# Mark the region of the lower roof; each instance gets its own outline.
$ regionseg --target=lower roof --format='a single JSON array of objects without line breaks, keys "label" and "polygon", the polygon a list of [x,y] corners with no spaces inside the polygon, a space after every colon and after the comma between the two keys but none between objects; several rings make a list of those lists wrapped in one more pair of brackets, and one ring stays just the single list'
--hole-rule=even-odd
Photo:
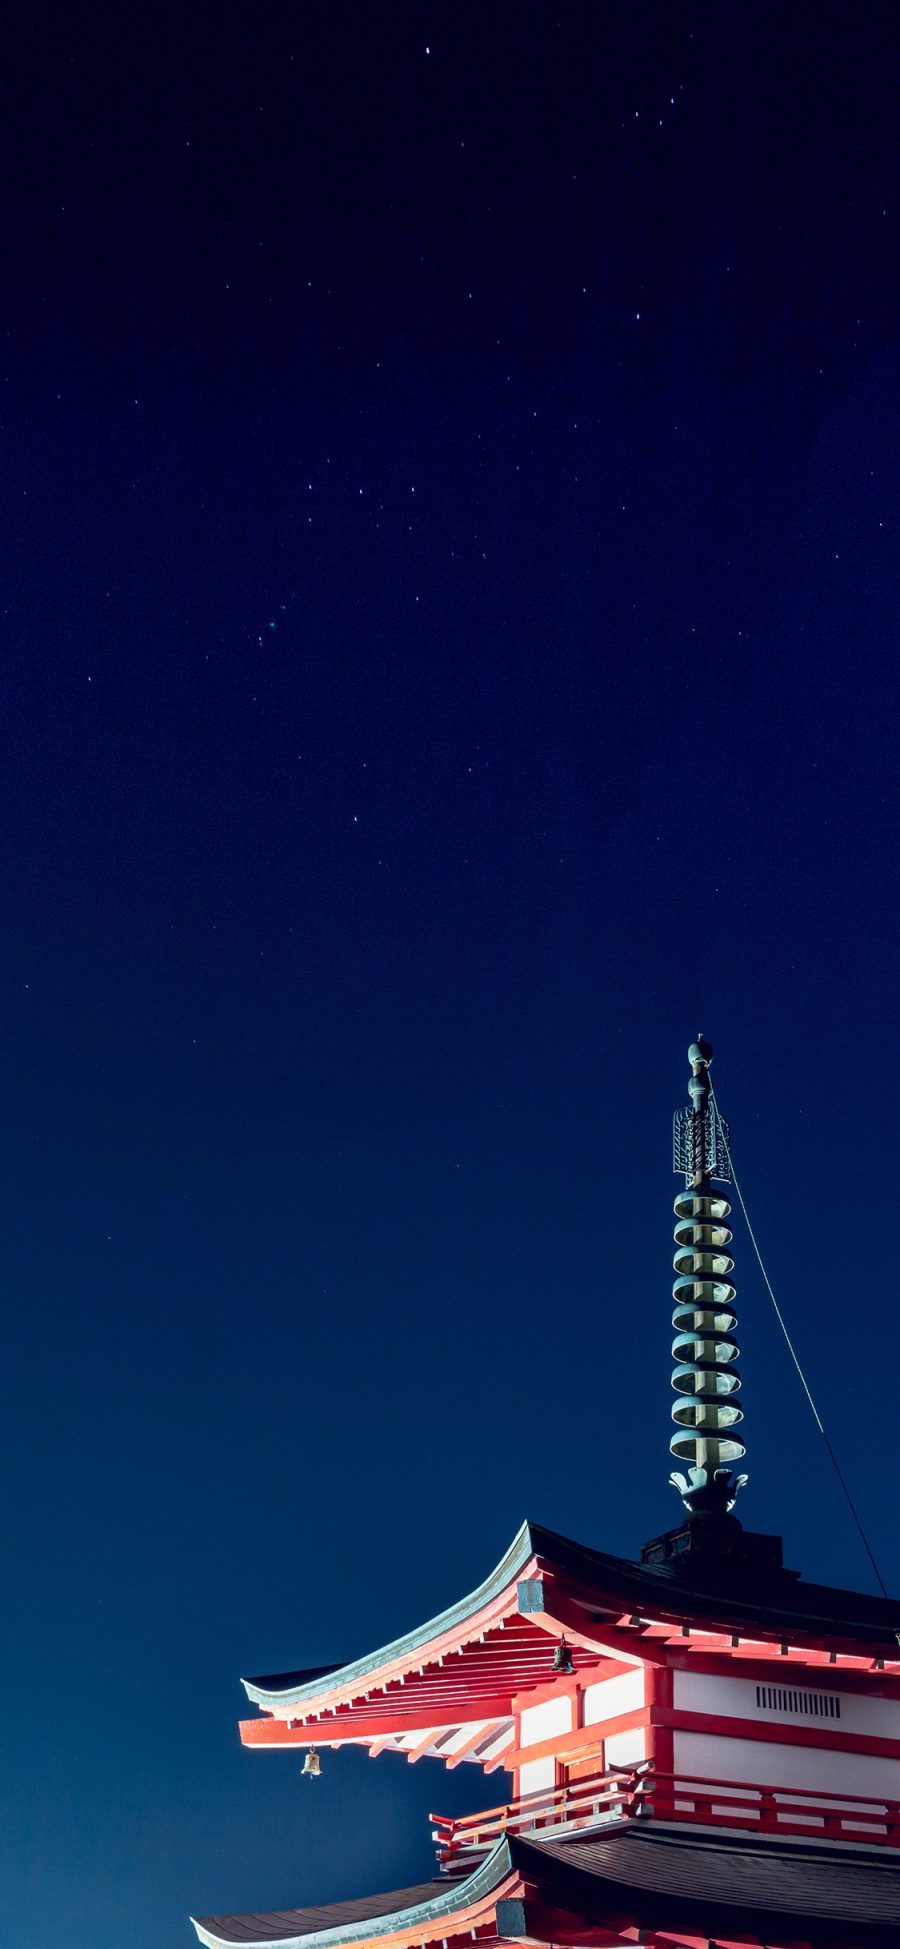
[{"label": "lower roof", "polygon": [[411,1888],[320,1907],[245,1916],[217,1916],[192,1919],[200,1940],[214,1949],[220,1944],[264,1943],[318,1945],[332,1949],[343,1943],[368,1943],[414,1925],[419,1943],[442,1940],[453,1933],[453,1919],[474,1904],[484,1903],[511,1872],[504,1840],[469,1874],[451,1881],[445,1875]]},{"label": "lower roof", "polygon": [[300,1940],[312,1934],[337,1929],[391,1914],[398,1914],[427,1902],[438,1892],[446,1893],[447,1885],[445,1879],[435,1878],[429,1882],[398,1890],[331,1904],[258,1914],[204,1917],[195,1919],[195,1927],[225,1944],[268,1943],[285,1939]]},{"label": "lower roof", "polygon": [[[746,1941],[810,1943],[824,1949],[852,1943],[866,1949],[895,1949],[900,1921],[900,1854],[890,1849],[768,1840],[631,1820],[601,1832],[552,1842],[506,1837],[471,1874],[454,1882],[436,1881],[358,1901],[264,1915],[209,1917],[194,1922],[200,1939],[214,1949],[220,1944],[330,1945],[371,1942],[414,1927],[416,1943],[447,1942],[454,1935],[454,1919],[497,1892],[538,1887],[542,1901],[595,1929],[624,1926]],[[515,1901],[496,1902],[496,1937],[531,1935],[531,1929],[513,1915]]]},{"label": "lower roof", "polygon": [[567,1842],[513,1842],[519,1864],[546,1874],[552,1863],[551,1882],[561,1900],[565,1892],[585,1903],[585,1913],[596,1913],[608,1897],[619,1903],[628,1892],[636,1910],[661,1912],[660,1897],[674,1926],[700,1920],[700,1912],[709,1909],[710,1934],[729,1934],[737,1912],[744,1926],[754,1918],[765,1928],[768,1939],[786,1931],[778,1925],[792,1918],[793,1935],[800,1939],[815,1922],[857,1928],[874,1925],[895,1931],[900,1925],[900,1857],[895,1850],[772,1841],[732,1835],[686,1833],[647,1822],[629,1821],[606,1833]]}]

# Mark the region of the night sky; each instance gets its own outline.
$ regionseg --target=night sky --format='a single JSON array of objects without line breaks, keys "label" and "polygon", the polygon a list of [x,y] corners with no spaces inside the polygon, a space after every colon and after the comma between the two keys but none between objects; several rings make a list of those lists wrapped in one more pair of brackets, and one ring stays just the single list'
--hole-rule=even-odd
[{"label": "night sky", "polygon": [[[739,1172],[774,1283],[889,1586],[900,1587],[895,1428],[900,1357],[895,1239],[900,1141],[897,590],[900,333],[894,7],[646,0],[597,4],[230,4],[37,9],[7,24],[4,80],[0,1079],[4,1413],[0,1934],[5,1949],[190,1949],[189,1913],[280,1907],[394,1886],[431,1872],[426,1813],[501,1800],[506,1776],[338,1754],[305,1783],[296,1757],[241,1752],[239,1675],[342,1660],[377,1646],[475,1587],[526,1516],[624,1556],[679,1516],[668,1478],[673,1109],[686,1100],[688,1040],[707,1034]],[[735,1250],[750,1482],[740,1513],[811,1578],[875,1587],[737,1221]]]}]

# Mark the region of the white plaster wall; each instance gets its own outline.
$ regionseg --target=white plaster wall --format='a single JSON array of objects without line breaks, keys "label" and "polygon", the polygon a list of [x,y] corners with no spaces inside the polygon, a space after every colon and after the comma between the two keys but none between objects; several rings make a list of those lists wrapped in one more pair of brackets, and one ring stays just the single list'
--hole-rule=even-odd
[{"label": "white plaster wall", "polygon": [[674,1731],[674,1771],[678,1774],[729,1781],[800,1787],[829,1792],[900,1799],[900,1761],[887,1758],[727,1737],[713,1734]]},{"label": "white plaster wall", "polygon": [[636,1728],[611,1735],[604,1744],[605,1767],[634,1765],[646,1757],[646,1736],[643,1728]]},{"label": "white plaster wall", "polygon": [[555,1763],[552,1756],[523,1763],[519,1770],[518,1791],[520,1795],[524,1795],[553,1788],[555,1783]]},{"label": "white plaster wall", "polygon": [[642,1667],[635,1667],[627,1672],[588,1686],[584,1693],[584,1725],[601,1724],[605,1721],[642,1708],[645,1702],[645,1674]]},{"label": "white plaster wall", "polygon": [[569,1695],[564,1694],[532,1707],[525,1708],[521,1714],[521,1745],[526,1747],[572,1730],[572,1701]]},{"label": "white plaster wall", "polygon": [[[724,1716],[750,1718],[769,1724],[817,1725],[825,1729],[900,1739],[900,1702],[871,1696],[841,1692],[838,1686],[823,1688],[840,1698],[840,1718],[830,1719],[792,1711],[781,1712],[756,1703],[756,1680],[677,1670],[674,1675],[674,1703],[676,1708]],[[774,1659],[772,1673],[764,1683],[800,1691],[805,1689],[803,1678],[778,1668]]]}]

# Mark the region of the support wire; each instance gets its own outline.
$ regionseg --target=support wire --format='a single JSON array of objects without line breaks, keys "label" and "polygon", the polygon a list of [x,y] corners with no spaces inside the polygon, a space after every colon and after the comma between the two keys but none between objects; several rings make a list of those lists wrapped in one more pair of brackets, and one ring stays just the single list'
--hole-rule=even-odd
[{"label": "support wire", "polygon": [[792,1341],[763,1260],[734,1167],[725,1124],[720,1112],[711,1076],[709,1076],[709,1089],[732,1180],[758,1264],[779,1325],[820,1434],[824,1442],[839,1482],[883,1596],[889,1598],[877,1561],[837,1457],[822,1420]]}]

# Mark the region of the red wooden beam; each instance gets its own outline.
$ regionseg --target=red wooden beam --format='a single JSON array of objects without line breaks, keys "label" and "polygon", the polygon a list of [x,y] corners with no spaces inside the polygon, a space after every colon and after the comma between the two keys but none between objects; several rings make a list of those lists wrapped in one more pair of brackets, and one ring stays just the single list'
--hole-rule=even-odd
[{"label": "red wooden beam", "polygon": [[577,1666],[575,1673],[567,1679],[548,1675],[545,1682],[538,1686],[528,1686],[513,1696],[513,1708],[516,1712],[544,1702],[548,1699],[568,1695],[574,1700],[583,1695],[584,1688],[610,1677],[623,1675],[635,1668],[633,1664],[627,1664],[620,1659],[598,1656],[592,1663]]},{"label": "red wooden beam", "polygon": [[773,1721],[766,1722],[658,1707],[652,1707],[650,1724],[670,1727],[674,1731],[714,1733],[720,1736],[751,1740],[771,1745],[789,1745],[900,1759],[900,1740],[872,1735],[847,1733],[828,1727],[804,1726]]},{"label": "red wooden beam", "polygon": [[[362,1714],[328,1715],[290,1728],[285,1721],[270,1718],[239,1721],[240,1740],[244,1746],[274,1749],[326,1745],[347,1740],[368,1742],[396,1733],[410,1734],[427,1729],[422,1719],[389,1712]],[[456,1707],[442,1714],[436,1714],[431,1723],[432,1734],[473,1722],[476,1716],[482,1722],[513,1717],[509,1696],[479,1702],[476,1714]]]},{"label": "red wooden beam", "polygon": [[[629,1629],[629,1634],[643,1641],[656,1639],[684,1648],[688,1640],[701,1652],[712,1653],[720,1649],[726,1658],[749,1657],[821,1662],[835,1656],[843,1669],[870,1670],[876,1653],[898,1668],[892,1641],[863,1651],[849,1641],[838,1637],[827,1638],[824,1644],[811,1640],[808,1634],[793,1634],[786,1650],[782,1649],[784,1640],[756,1637],[752,1627],[739,1623],[713,1623],[700,1617],[673,1618],[668,1622],[658,1616],[648,1618],[624,1611],[609,1621],[615,1629]],[[595,1612],[600,1600],[599,1596],[592,1601]],[[554,1608],[548,1592],[548,1608]]]},{"label": "red wooden beam", "polygon": [[439,1755],[445,1759],[448,1770],[455,1768],[465,1757],[471,1751],[483,1741],[487,1741],[490,1737],[492,1730],[497,1730],[486,1723],[482,1723],[463,1744],[455,1748],[453,1752]]},{"label": "red wooden beam", "polygon": [[581,1607],[551,1588],[546,1593],[547,1609],[542,1612],[529,1613],[529,1621],[548,1636],[557,1640],[563,1630],[573,1652],[579,1648],[591,1652],[598,1658],[605,1655],[620,1658],[628,1665],[636,1666],[665,1658],[665,1645],[661,1642],[650,1643],[633,1632],[621,1629],[615,1624],[604,1619],[593,1621]]},{"label": "red wooden beam", "polygon": [[432,1726],[427,1731],[413,1746],[403,1749],[409,1763],[414,1763],[427,1752],[434,1742],[446,1728]]},{"label": "red wooden beam", "polygon": [[[791,1683],[797,1683],[802,1673],[803,1683],[811,1688],[849,1692],[875,1698],[900,1699],[900,1680],[892,1673],[871,1671],[871,1660],[865,1670],[827,1663],[826,1655],[812,1662],[805,1653],[802,1659],[791,1657],[780,1662],[791,1669]],[[671,1648],[669,1662],[672,1670],[687,1670],[719,1676],[735,1676],[735,1662],[739,1663],[741,1678],[770,1682],[773,1678],[772,1662],[758,1655],[760,1647],[747,1645],[741,1650],[723,1654],[698,1650],[694,1652],[686,1643],[678,1649]]]},{"label": "red wooden beam", "polygon": [[481,1762],[485,1775],[492,1773],[500,1769],[510,1770],[507,1763],[506,1748],[501,1747],[495,1754]]},{"label": "red wooden beam", "polygon": [[505,1753],[503,1763],[512,1768],[519,1767],[531,1760],[547,1757],[571,1757],[576,1753],[600,1750],[604,1740],[612,1734],[637,1728],[645,1728],[651,1724],[651,1708],[645,1705],[624,1714],[561,1734]]}]

